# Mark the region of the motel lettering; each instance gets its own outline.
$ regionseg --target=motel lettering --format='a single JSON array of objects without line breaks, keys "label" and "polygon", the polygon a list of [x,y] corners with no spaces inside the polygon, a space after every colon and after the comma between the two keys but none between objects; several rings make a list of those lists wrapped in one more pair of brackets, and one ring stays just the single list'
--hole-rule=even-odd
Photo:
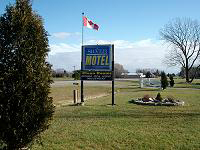
[{"label": "motel lettering", "polygon": [[90,56],[92,55],[87,55],[86,58],[86,64],[84,65],[93,65],[97,66],[95,65],[100,66],[101,65],[102,66],[106,66],[104,65],[108,66],[109,64],[109,60],[108,56],[104,55],[94,55]]}]

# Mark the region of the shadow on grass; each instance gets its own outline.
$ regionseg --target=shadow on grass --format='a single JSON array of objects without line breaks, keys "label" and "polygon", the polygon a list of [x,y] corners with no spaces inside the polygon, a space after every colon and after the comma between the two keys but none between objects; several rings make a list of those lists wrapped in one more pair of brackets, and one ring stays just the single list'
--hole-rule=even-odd
[{"label": "shadow on grass", "polygon": [[176,83],[177,85],[182,86],[187,88],[188,85],[192,87],[193,86],[197,86],[197,88],[200,84],[200,83],[189,83],[183,82],[180,82]]},{"label": "shadow on grass", "polygon": [[128,87],[124,88],[118,88],[116,89],[123,90],[129,90],[124,92],[139,92],[152,91],[160,91],[160,88],[145,88],[131,87]]},{"label": "shadow on grass", "polygon": [[[123,118],[134,118],[149,119],[162,118],[160,119],[171,118],[186,118],[184,119],[199,118],[200,116],[200,112],[176,112],[172,110],[169,110],[169,112],[165,112],[159,111],[162,109],[152,110],[143,109],[146,107],[152,107],[161,108],[167,110],[168,106],[141,106],[141,109],[139,109],[135,107],[135,110],[129,108],[128,110],[120,109],[114,106],[112,107],[106,107],[102,105],[103,106],[98,107],[98,109],[96,108],[91,108],[91,106],[84,107],[80,107],[80,109],[75,111],[72,111],[68,113],[67,112],[63,113],[59,113],[54,117],[58,118],[75,119],[100,119]],[[180,107],[178,106],[174,106],[174,108],[176,107]]]}]

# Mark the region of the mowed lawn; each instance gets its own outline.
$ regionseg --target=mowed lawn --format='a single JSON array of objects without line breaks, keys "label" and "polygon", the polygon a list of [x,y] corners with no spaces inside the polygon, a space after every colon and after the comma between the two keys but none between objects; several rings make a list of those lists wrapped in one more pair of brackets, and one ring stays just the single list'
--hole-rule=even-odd
[{"label": "mowed lawn", "polygon": [[[42,135],[42,145],[35,143],[32,149],[37,150],[49,149],[56,150],[68,150],[85,149],[89,150],[112,149],[114,150],[119,149],[160,149],[178,149],[182,150],[187,149],[200,149],[200,89],[193,86],[198,85],[199,80],[195,81],[195,85],[188,88],[184,88],[184,81],[177,80],[176,88],[167,88],[167,90],[161,91],[160,89],[152,88],[147,88],[139,89],[137,81],[130,81],[116,82],[115,106],[111,106],[111,95],[105,96],[98,98],[91,98],[85,101],[85,106],[72,106],[68,104],[73,100],[68,96],[74,88],[70,86],[62,87],[52,87],[52,94],[54,101],[57,105],[55,113],[51,126]],[[146,106],[136,105],[128,102],[133,98],[143,97],[146,93],[154,97],[159,91],[162,97],[172,96],[177,99],[185,101],[185,106],[179,106],[169,107],[163,106]],[[92,85],[94,86],[86,86],[85,92],[89,95],[103,95],[111,93],[110,86],[109,86]],[[69,103],[65,105],[58,105],[64,101],[68,101]]]}]

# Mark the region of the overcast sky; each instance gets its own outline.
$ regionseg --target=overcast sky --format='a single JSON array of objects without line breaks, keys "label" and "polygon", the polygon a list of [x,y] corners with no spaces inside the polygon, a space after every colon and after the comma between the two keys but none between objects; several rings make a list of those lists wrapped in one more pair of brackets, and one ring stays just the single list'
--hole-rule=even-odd
[{"label": "overcast sky", "polygon": [[[52,63],[54,68],[63,68],[71,71],[75,65],[77,70],[80,66],[81,39],[82,35],[81,28],[82,30],[82,12],[84,12],[87,17],[100,26],[99,32],[91,29],[84,28],[84,44],[115,44],[115,61],[124,65],[130,72],[134,72],[138,68],[157,68],[161,70],[165,70],[167,72],[177,72],[179,68],[169,68],[164,64],[162,62],[167,51],[169,49],[167,44],[160,41],[159,34],[159,30],[172,19],[178,17],[189,17],[193,19],[200,19],[200,14],[199,12],[200,0],[33,0],[33,9],[39,13],[43,17],[46,30],[48,31],[50,35],[49,39],[50,51],[48,60]],[[9,3],[13,4],[15,0],[0,0],[0,14],[5,13],[5,8]]]}]

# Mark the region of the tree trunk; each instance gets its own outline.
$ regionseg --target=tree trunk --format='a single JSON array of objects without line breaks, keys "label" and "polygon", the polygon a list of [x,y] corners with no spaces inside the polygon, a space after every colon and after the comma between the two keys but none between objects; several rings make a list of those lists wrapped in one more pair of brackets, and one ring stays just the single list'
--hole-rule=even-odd
[{"label": "tree trunk", "polygon": [[191,82],[189,80],[189,74],[188,61],[186,57],[186,64],[185,71],[186,83],[187,83]]},{"label": "tree trunk", "polygon": [[17,148],[12,144],[11,144],[7,146],[7,150],[16,150]]},{"label": "tree trunk", "polygon": [[193,76],[189,82],[189,83],[193,83],[191,82],[195,79],[194,78]]},{"label": "tree trunk", "polygon": [[189,72],[187,67],[185,70],[186,82],[189,83]]}]

